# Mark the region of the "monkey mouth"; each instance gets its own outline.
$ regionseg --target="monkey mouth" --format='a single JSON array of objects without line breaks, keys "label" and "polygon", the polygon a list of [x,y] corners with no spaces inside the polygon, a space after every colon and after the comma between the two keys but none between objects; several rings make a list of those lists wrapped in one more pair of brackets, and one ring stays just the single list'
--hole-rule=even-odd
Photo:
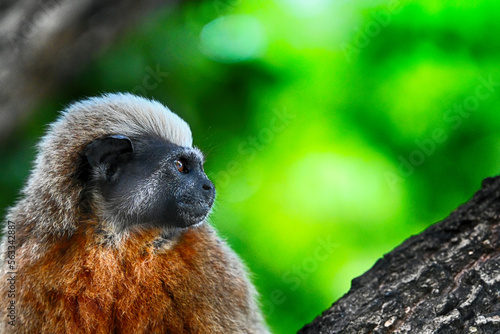
[{"label": "monkey mouth", "polygon": [[178,202],[178,213],[180,217],[183,221],[186,227],[194,225],[201,223],[206,219],[210,212],[212,207],[209,203],[203,202],[189,201],[191,202]]}]

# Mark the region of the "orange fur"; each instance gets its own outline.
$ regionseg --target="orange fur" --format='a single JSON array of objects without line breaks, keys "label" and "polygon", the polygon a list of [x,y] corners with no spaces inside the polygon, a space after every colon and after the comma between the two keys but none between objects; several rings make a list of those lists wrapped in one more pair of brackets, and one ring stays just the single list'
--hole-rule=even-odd
[{"label": "orange fur", "polygon": [[[19,317],[16,333],[205,333],[252,332],[248,324],[229,321],[250,313],[249,294],[246,283],[231,267],[232,259],[228,259],[227,249],[215,236],[208,226],[187,230],[170,249],[157,249],[153,244],[160,232],[156,230],[138,231],[115,247],[104,244],[93,226],[87,224],[71,237],[61,242],[53,243],[39,260],[22,263],[17,274],[21,288],[17,298]],[[217,318],[223,314],[225,319]]]}]

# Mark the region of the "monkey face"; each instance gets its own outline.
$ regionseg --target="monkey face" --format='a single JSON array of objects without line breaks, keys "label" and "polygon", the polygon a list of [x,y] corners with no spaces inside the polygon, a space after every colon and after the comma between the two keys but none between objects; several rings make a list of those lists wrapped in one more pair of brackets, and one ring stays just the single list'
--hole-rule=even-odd
[{"label": "monkey face", "polygon": [[89,187],[92,198],[104,219],[124,228],[134,225],[146,225],[180,227],[187,227],[202,223],[208,215],[214,202],[215,188],[203,170],[203,155],[196,149],[178,146],[160,138],[130,138],[119,134],[95,140],[86,146],[84,153],[90,172]]}]

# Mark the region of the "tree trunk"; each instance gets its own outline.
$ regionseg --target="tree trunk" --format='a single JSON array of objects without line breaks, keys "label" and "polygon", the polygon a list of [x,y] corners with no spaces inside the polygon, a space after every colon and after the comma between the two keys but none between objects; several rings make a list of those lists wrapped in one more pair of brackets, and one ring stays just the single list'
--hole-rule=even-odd
[{"label": "tree trunk", "polygon": [[8,137],[20,122],[27,118],[36,101],[48,94],[77,73],[86,64],[92,59],[94,55],[115,40],[118,35],[155,7],[163,4],[176,2],[172,0],[117,0],[1,0],[0,7],[0,142]]},{"label": "tree trunk", "polygon": [[368,272],[353,280],[351,290],[298,333],[310,333],[413,333],[417,334],[444,333],[454,334],[461,333],[500,333],[500,177],[485,179],[482,188],[471,200],[457,209],[445,220],[432,226],[420,234],[412,237],[377,262]]}]

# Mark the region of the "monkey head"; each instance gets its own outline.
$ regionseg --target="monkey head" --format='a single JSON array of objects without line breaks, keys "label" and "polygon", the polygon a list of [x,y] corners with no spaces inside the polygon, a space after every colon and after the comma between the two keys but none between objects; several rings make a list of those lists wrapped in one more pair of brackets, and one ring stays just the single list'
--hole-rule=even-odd
[{"label": "monkey head", "polygon": [[41,222],[32,226],[32,233],[39,235],[72,235],[84,223],[99,223],[106,235],[125,236],[124,232],[132,228],[157,228],[168,233],[204,223],[214,203],[215,189],[203,170],[204,158],[200,151],[192,145],[192,133],[187,123],[159,102],[130,94],[115,93],[87,99],[73,103],[64,110],[58,120],[51,124],[45,136],[38,145],[39,152],[31,175],[23,191],[23,212],[30,212],[29,219]]}]

